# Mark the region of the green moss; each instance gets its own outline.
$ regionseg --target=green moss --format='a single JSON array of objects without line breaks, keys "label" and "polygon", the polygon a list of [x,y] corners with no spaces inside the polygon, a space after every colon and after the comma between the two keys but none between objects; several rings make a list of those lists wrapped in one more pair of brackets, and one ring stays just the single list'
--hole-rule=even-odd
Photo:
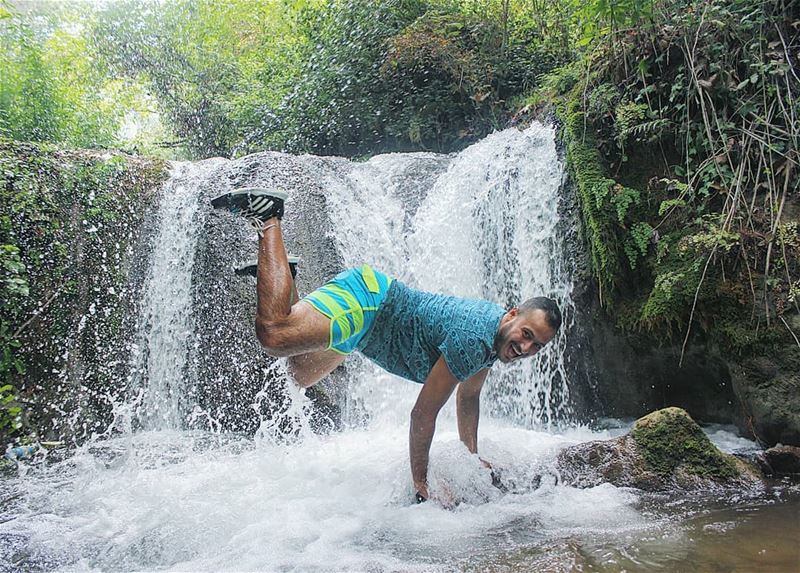
[{"label": "green moss", "polygon": [[672,475],[679,468],[687,474],[718,479],[728,479],[738,477],[740,473],[732,459],[721,452],[715,447],[701,429],[683,409],[673,407],[654,412],[638,420],[631,433],[638,449],[650,470],[662,476]]},{"label": "green moss", "polygon": [[[28,407],[22,416],[21,433],[41,432],[49,422],[40,405],[67,401],[51,395],[53,372],[64,371],[79,363],[81,379],[68,382],[89,391],[100,393],[108,380],[109,364],[117,359],[109,341],[117,340],[129,306],[122,295],[128,282],[127,248],[137,239],[139,224],[159,185],[167,176],[164,162],[132,157],[117,153],[59,150],[53,147],[3,141],[0,148],[0,243],[16,251],[29,291],[25,296],[5,296],[11,283],[3,281],[4,296],[0,310],[3,358],[5,365],[21,363],[25,370],[3,367],[1,385],[8,384]],[[10,436],[0,436],[7,442]]]},{"label": "green moss", "polygon": [[[585,116],[580,98],[581,84],[573,84],[569,93],[562,99],[558,99],[555,109],[562,123],[562,137],[565,143],[569,170],[577,189],[580,202],[583,225],[591,257],[593,273],[600,285],[600,290],[609,297],[614,292],[620,273],[620,263],[616,245],[616,233],[614,227],[616,212],[610,205],[610,198],[616,181],[608,177],[595,141],[585,128]],[[557,86],[562,84],[559,80],[550,78],[550,83]],[[570,74],[572,68],[566,68],[563,73]]]},{"label": "green moss", "polygon": [[764,323],[753,325],[749,315],[740,310],[719,317],[715,324],[715,328],[712,337],[717,343],[729,349],[739,356],[763,354],[771,354],[776,348],[785,343],[787,330],[781,322],[768,325]]}]

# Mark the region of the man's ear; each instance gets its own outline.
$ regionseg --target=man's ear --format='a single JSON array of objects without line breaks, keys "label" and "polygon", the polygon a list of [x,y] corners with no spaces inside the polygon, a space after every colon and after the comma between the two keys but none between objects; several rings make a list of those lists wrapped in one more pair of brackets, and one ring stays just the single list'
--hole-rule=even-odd
[{"label": "man's ear", "polygon": [[500,326],[504,326],[518,315],[519,311],[518,307],[514,307],[507,311],[501,318]]}]

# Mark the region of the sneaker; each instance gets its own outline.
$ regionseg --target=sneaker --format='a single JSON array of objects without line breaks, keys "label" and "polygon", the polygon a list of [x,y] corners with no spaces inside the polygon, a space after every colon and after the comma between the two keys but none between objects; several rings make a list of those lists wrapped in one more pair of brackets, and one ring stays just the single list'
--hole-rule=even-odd
[{"label": "sneaker", "polygon": [[[257,275],[257,261],[251,261],[234,269],[235,274],[239,276],[251,276],[255,278]],[[289,264],[292,277],[295,278],[297,273],[297,266],[300,260],[300,257],[295,255],[288,255],[287,257]]]},{"label": "sneaker", "polygon": [[253,187],[244,187],[223,194],[211,200],[212,207],[220,209],[226,209],[235,214],[239,214],[250,220],[254,219],[262,223],[273,217],[282,218],[284,211],[284,202],[289,194],[282,190]]}]

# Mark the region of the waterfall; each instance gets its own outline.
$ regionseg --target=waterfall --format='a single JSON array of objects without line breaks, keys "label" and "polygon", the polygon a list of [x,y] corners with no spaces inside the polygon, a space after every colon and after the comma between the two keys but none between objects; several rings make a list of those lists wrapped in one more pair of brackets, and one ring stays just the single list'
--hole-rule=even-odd
[{"label": "waterfall", "polygon": [[186,365],[193,333],[192,310],[192,280],[197,240],[200,231],[198,190],[211,171],[221,163],[217,159],[196,164],[180,163],[175,165],[162,191],[155,244],[142,302],[130,384],[131,390],[137,403],[136,416],[143,430],[182,429],[186,408]]},{"label": "waterfall", "polygon": [[[567,373],[563,352],[573,312],[570,277],[565,268],[558,206],[563,170],[557,155],[553,129],[536,124],[524,131],[512,129],[496,133],[458,154],[446,157],[423,154],[394,154],[378,156],[365,163],[353,163],[343,177],[339,172],[326,180],[335,226],[334,239],[347,267],[366,262],[415,288],[470,298],[484,298],[509,308],[532,296],[550,296],[558,302],[566,322],[556,338],[533,359],[504,365],[497,362],[486,385],[486,403],[492,415],[529,426],[563,420],[569,415]],[[419,389],[415,385],[374,382],[388,377],[364,361],[355,376],[351,391],[359,395],[373,415],[405,419]],[[439,161],[438,170],[413,168]]]},{"label": "waterfall", "polygon": [[[534,295],[555,297],[567,320],[555,340],[533,359],[494,367],[486,387],[484,404],[492,416],[527,426],[546,425],[569,417],[569,397],[564,352],[572,311],[570,278],[564,269],[558,206],[563,170],[557,156],[553,130],[537,124],[523,131],[512,129],[496,133],[458,154],[448,156],[425,153],[379,155],[362,163],[333,158],[263,154],[229,162],[219,160],[178,166],[164,190],[157,240],[142,310],[133,380],[139,421],[145,429],[182,428],[190,410],[205,412],[202,419],[242,415],[242,396],[263,385],[263,371],[251,367],[266,360],[254,340],[250,319],[255,289],[230,273],[232,263],[254,257],[254,243],[239,218],[216,212],[224,230],[214,237],[198,238],[208,212],[206,189],[216,193],[242,184],[290,189],[285,223],[287,248],[302,255],[301,278],[322,262],[312,254],[314,243],[332,241],[338,264],[324,263],[335,270],[366,263],[416,288],[470,298],[484,298],[509,308]],[[419,387],[391,376],[359,357],[349,360],[349,388],[338,392],[349,422],[362,420],[364,408],[372,419],[404,423]],[[201,408],[186,382],[190,369],[193,380],[205,371],[213,386]],[[200,270],[194,268],[198,239],[217,252],[215,266]],[[322,212],[328,223],[328,232],[315,231],[309,218]],[[325,203],[307,204],[311,186],[316,186]],[[324,280],[320,279],[301,286],[310,291]],[[228,293],[246,290],[238,299]],[[312,232],[311,241],[297,239]]]}]

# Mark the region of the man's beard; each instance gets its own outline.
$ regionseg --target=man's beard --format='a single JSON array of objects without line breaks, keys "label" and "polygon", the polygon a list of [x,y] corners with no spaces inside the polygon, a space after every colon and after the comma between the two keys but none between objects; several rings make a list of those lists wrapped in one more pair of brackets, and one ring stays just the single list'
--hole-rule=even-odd
[{"label": "man's beard", "polygon": [[508,361],[504,355],[503,357],[502,350],[506,345],[509,340],[508,330],[511,328],[508,326],[501,326],[495,336],[493,344],[493,349],[496,355],[501,362],[506,362]]}]

